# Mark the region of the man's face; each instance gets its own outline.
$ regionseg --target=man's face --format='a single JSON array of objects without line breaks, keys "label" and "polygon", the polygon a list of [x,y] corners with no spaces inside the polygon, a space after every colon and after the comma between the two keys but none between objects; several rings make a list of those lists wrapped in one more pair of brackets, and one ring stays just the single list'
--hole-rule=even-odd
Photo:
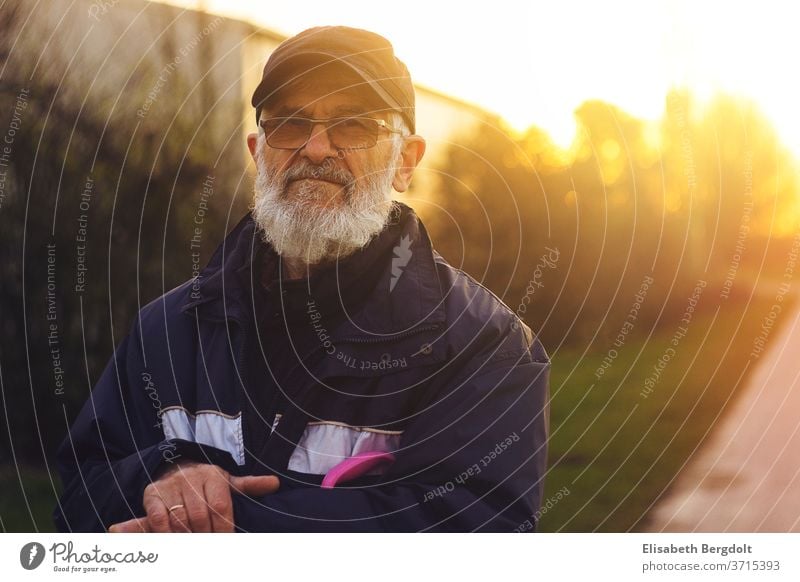
[{"label": "man's face", "polygon": [[[295,150],[265,148],[265,159],[268,166],[291,175],[293,167],[314,166],[321,168],[320,179],[308,178],[289,179],[287,196],[306,188],[318,193],[318,201],[330,207],[339,206],[344,202],[348,191],[347,186],[363,183],[379,172],[396,165],[396,148],[391,147],[396,143],[391,133],[381,130],[377,143],[373,148],[363,149],[339,150],[332,144],[324,127],[318,125],[313,128],[311,137],[305,147]],[[312,88],[302,87],[292,92],[280,103],[262,112],[262,118],[288,116],[295,116],[317,119],[351,116],[365,116],[388,121],[386,114],[373,113],[380,105],[363,103],[363,89],[339,89],[331,83],[320,82]],[[349,184],[340,184],[345,176],[351,179]]]},{"label": "man's face", "polygon": [[[302,260],[305,264],[316,264],[322,261],[345,256],[362,247],[385,226],[392,206],[391,198],[392,188],[401,161],[402,139],[384,130],[379,132],[377,145],[367,149],[338,149],[331,142],[324,125],[318,124],[313,127],[308,143],[295,150],[276,149],[267,145],[263,132],[258,135],[255,145],[251,145],[258,172],[255,187],[254,217],[267,241],[284,257]],[[292,116],[320,119],[348,116],[367,116],[391,122],[385,114],[373,113],[377,106],[365,100],[363,84],[360,88],[341,89],[342,82],[324,78],[314,83],[307,83],[285,90],[282,97],[261,111],[261,118]]]}]

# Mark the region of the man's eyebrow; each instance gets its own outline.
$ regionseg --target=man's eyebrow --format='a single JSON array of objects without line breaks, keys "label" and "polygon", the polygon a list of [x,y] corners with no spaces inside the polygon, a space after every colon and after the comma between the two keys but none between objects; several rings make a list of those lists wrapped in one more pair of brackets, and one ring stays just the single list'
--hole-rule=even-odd
[{"label": "man's eyebrow", "polygon": [[333,112],[335,116],[350,115],[364,115],[370,112],[369,108],[363,106],[353,105],[347,105],[334,108]]},{"label": "man's eyebrow", "polygon": [[303,114],[302,107],[292,107],[287,105],[283,105],[275,108],[267,108],[269,112],[272,116],[280,117],[295,116],[302,116]]}]

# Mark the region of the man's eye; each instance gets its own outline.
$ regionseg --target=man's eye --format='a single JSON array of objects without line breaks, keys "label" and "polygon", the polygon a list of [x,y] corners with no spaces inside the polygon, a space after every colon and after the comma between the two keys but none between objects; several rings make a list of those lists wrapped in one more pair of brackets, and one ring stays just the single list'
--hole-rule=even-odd
[{"label": "man's eye", "polygon": [[288,119],[282,118],[274,118],[265,121],[262,125],[264,129],[268,134],[291,127],[291,125],[287,125]]},{"label": "man's eye", "polygon": [[346,129],[360,131],[368,131],[371,125],[370,121],[362,118],[345,118],[340,121],[341,127]]},{"label": "man's eye", "polygon": [[344,118],[335,126],[340,134],[344,135],[352,139],[365,140],[370,138],[375,135],[375,124],[368,119],[360,118]]},{"label": "man's eye", "polygon": [[281,121],[279,126],[282,130],[287,131],[293,131],[302,132],[308,129],[309,123],[307,120],[300,118],[288,118]]}]

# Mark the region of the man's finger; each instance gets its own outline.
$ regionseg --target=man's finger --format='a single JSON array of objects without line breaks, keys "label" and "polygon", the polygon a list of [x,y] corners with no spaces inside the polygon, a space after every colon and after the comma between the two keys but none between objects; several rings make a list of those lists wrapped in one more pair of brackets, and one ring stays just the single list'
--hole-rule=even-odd
[{"label": "man's finger", "polygon": [[111,533],[150,533],[151,531],[149,526],[147,517],[143,517],[139,518],[136,518],[123,522],[111,525],[108,530]]},{"label": "man's finger", "polygon": [[177,533],[187,533],[191,532],[187,509],[184,503],[171,505],[168,509],[168,519],[170,531]]},{"label": "man's finger", "polygon": [[[188,522],[188,528],[190,532],[206,533],[211,532],[212,525],[209,513],[209,502],[205,499],[204,484],[201,483],[195,486],[190,484],[183,492],[183,502]],[[224,479],[215,479],[224,482]]]},{"label": "man's finger", "polygon": [[148,526],[150,531],[160,533],[167,533],[172,531],[170,523],[170,517],[167,511],[167,507],[161,498],[153,494],[149,495],[146,493],[143,500],[143,507],[147,515]]},{"label": "man's finger", "polygon": [[228,483],[222,480],[207,480],[204,485],[204,492],[208,507],[208,511],[210,515],[213,532],[226,533],[230,533],[234,531],[233,510],[231,496],[231,489]]},{"label": "man's finger", "polygon": [[280,484],[279,480],[276,476],[268,475],[263,476],[244,476],[240,477],[236,476],[230,478],[230,487],[233,492],[255,497],[273,493],[278,489]]}]

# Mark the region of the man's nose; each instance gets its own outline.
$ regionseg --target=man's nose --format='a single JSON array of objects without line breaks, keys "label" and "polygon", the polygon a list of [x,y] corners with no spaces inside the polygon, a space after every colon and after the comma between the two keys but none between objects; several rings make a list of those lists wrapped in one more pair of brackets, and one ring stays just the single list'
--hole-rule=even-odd
[{"label": "man's nose", "polygon": [[300,154],[306,157],[311,161],[318,164],[327,158],[336,156],[337,150],[331,142],[325,124],[318,123],[313,125],[310,137],[301,150]]}]

